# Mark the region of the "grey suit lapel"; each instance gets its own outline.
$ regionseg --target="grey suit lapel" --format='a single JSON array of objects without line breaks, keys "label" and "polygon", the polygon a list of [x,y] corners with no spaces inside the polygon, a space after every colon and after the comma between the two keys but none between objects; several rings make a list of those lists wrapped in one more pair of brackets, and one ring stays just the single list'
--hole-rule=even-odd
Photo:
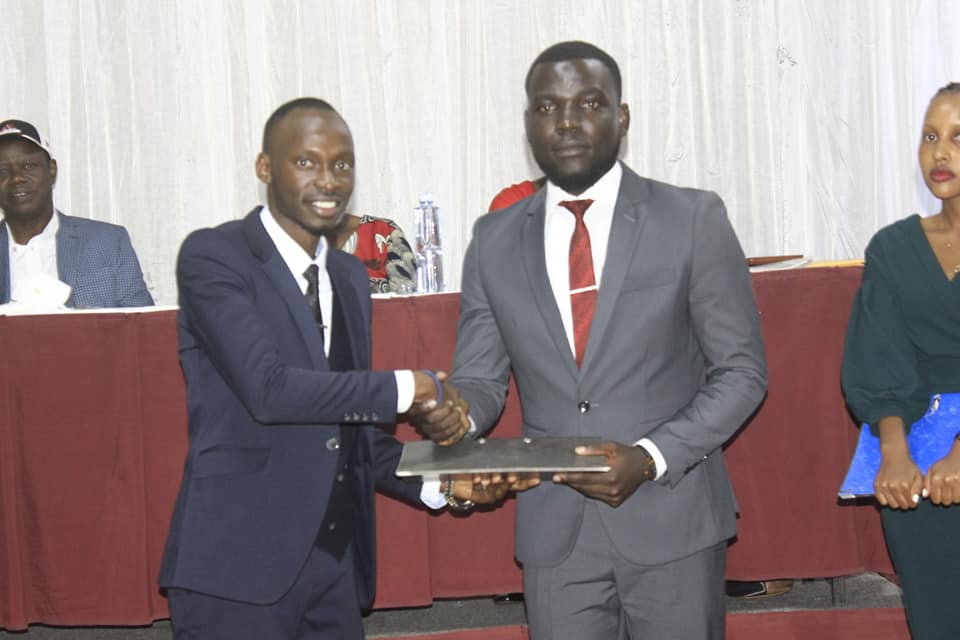
[{"label": "grey suit lapel", "polygon": [[545,189],[541,189],[529,202],[523,224],[521,241],[524,266],[536,306],[540,313],[549,334],[554,342],[558,352],[563,355],[564,365],[573,376],[577,377],[577,369],[575,357],[570,348],[546,269],[544,238],[545,206]]},{"label": "grey suit lapel", "polygon": [[639,242],[639,236],[647,215],[647,203],[648,187],[640,177],[624,166],[622,179],[615,207],[598,295],[588,343],[580,373],[584,376],[590,368],[592,357],[601,344],[604,333],[611,320],[625,276]]}]

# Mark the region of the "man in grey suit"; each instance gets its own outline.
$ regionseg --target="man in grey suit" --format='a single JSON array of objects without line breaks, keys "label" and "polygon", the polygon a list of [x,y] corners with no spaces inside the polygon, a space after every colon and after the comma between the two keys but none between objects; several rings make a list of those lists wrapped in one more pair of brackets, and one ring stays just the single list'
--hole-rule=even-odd
[{"label": "man in grey suit", "polygon": [[[713,639],[724,635],[724,576],[727,541],[736,533],[736,506],[721,448],[760,403],[766,388],[766,367],[757,311],[745,259],[719,197],[709,192],[672,186],[641,177],[617,161],[620,142],[629,127],[629,108],[621,102],[621,76],[615,60],[591,44],[567,41],[548,48],[533,62],[527,77],[526,133],[534,156],[549,181],[544,189],[510,207],[478,218],[464,262],[458,340],[451,383],[460,389],[478,434],[494,425],[503,406],[510,370],[514,372],[523,409],[523,436],[598,437],[598,443],[577,453],[606,456],[611,471],[600,473],[562,473],[518,495],[516,555],[522,565],[531,638],[538,640],[634,638]],[[453,411],[441,410],[422,417],[435,434],[460,434]]]},{"label": "man in grey suit", "polygon": [[[0,207],[5,217],[0,227],[0,305],[12,301],[28,303],[35,292],[63,289],[67,307],[88,308],[148,306],[154,302],[145,285],[139,263],[126,230],[117,225],[65,215],[54,208],[52,194],[57,175],[57,164],[50,154],[48,146],[32,124],[18,120],[0,121]],[[58,280],[69,287],[69,297],[65,288],[57,284]]]}]

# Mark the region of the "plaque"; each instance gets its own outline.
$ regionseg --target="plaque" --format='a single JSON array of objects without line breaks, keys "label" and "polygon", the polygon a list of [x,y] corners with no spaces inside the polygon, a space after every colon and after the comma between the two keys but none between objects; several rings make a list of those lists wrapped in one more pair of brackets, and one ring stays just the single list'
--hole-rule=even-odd
[{"label": "plaque", "polygon": [[548,477],[557,471],[582,472],[604,472],[610,469],[604,455],[576,455],[575,447],[599,443],[598,438],[575,438],[545,437],[540,438],[492,439],[475,439],[466,438],[451,446],[438,446],[430,440],[406,442],[395,474],[400,477],[421,476],[428,480],[455,474],[494,473],[539,473]]}]

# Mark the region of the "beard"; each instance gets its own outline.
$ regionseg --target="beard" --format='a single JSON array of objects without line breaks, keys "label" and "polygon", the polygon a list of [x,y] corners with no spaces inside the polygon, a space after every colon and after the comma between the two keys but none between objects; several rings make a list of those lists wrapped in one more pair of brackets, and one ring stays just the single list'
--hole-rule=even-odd
[{"label": "beard", "polygon": [[563,171],[555,160],[548,155],[534,153],[534,158],[548,180],[568,193],[578,195],[588,189],[609,171],[617,161],[620,148],[620,139],[618,138],[615,145],[604,156],[594,158],[587,169],[580,172],[568,173]]}]

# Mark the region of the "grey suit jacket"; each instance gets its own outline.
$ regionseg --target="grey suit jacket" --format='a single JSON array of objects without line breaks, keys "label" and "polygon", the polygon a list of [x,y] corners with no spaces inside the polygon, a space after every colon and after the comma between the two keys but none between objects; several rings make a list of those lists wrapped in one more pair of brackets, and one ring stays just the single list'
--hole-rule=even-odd
[{"label": "grey suit jacket", "polygon": [[[524,436],[594,436],[630,445],[645,437],[654,442],[666,458],[668,473],[658,482],[646,482],[618,508],[596,502],[613,543],[624,556],[638,563],[657,564],[675,560],[734,536],[737,507],[720,449],[760,403],[766,388],[766,367],[757,309],[743,253],[729,222],[722,202],[714,193],[675,187],[640,177],[624,166],[590,337],[581,370],[577,369],[548,280],[544,251],[545,189],[507,209],[480,217],[464,260],[459,330],[452,382],[464,392],[481,433],[493,425],[502,409],[511,367],[521,396]],[[527,566],[554,566],[573,549],[587,497],[570,488],[548,482],[518,495],[516,557]],[[577,406],[589,402],[586,412]]]},{"label": "grey suit jacket", "polygon": [[[149,306],[154,302],[145,285],[140,265],[127,232],[123,227],[108,223],[69,216],[57,211],[59,226],[57,234],[57,262],[59,279],[71,287],[72,291],[66,306],[74,308],[99,308]],[[4,222],[0,227],[0,304],[9,302],[11,291],[7,226]]]}]

